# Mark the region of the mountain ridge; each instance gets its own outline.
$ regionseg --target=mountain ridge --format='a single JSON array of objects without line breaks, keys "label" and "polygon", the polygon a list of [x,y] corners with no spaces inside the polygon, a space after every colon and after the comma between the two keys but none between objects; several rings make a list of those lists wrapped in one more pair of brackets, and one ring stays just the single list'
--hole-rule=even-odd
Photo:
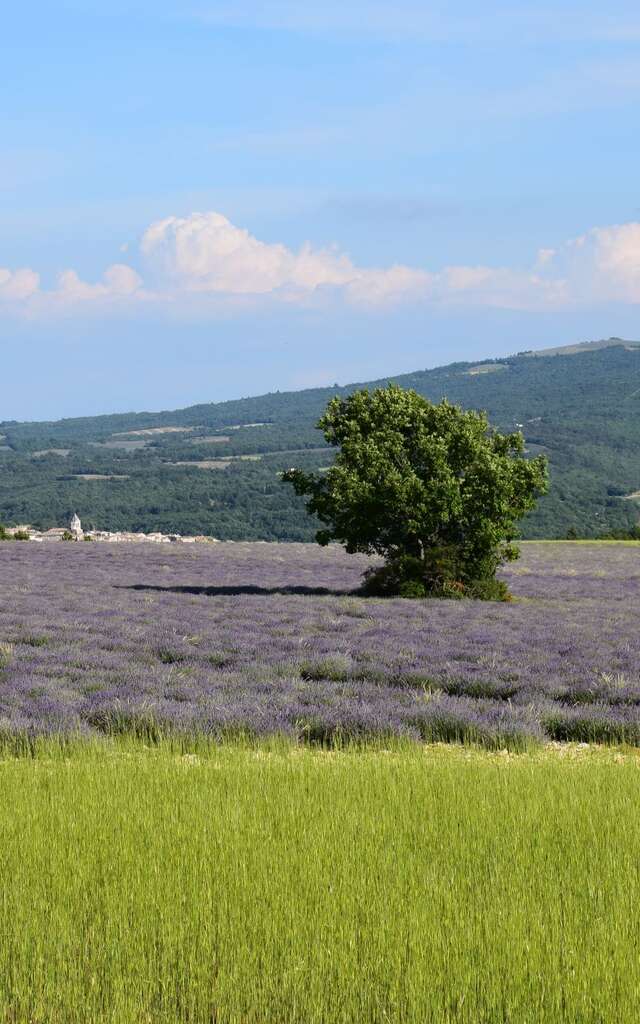
[{"label": "mountain ridge", "polygon": [[458,361],[429,369],[382,377],[371,381],[352,382],[343,386],[324,386],[286,391],[267,392],[259,395],[250,395],[208,403],[199,403],[170,410],[131,410],[119,413],[104,413],[93,416],[61,417],[54,420],[22,420],[0,421],[0,429],[8,428],[55,426],[59,424],[89,422],[121,418],[128,421],[132,418],[149,418],[178,416],[195,410],[224,407],[236,403],[263,399],[274,395],[287,396],[349,390],[365,387],[381,386],[390,381],[398,381],[424,373],[429,373],[467,366],[472,371],[476,368],[494,365],[506,367],[511,360],[523,357],[543,357],[572,355],[616,347],[636,349],[640,347],[640,341],[612,337],[608,339],[595,340],[536,350],[525,350],[506,356],[470,361]]},{"label": "mountain ridge", "polygon": [[445,396],[459,405],[486,409],[493,424],[504,430],[522,429],[529,451],[550,456],[552,489],[524,524],[525,536],[564,536],[569,529],[586,536],[633,525],[638,519],[638,501],[632,495],[640,490],[640,342],[614,338],[472,362],[462,362],[348,385],[274,393],[157,412],[136,412],[28,423],[2,422],[0,429],[0,522],[31,522],[42,529],[61,525],[74,510],[93,528],[209,534],[228,539],[309,540],[315,527],[305,514],[303,504],[281,485],[277,474],[293,462],[316,470],[329,464],[333,455],[314,426],[329,397],[394,381],[435,401]]}]

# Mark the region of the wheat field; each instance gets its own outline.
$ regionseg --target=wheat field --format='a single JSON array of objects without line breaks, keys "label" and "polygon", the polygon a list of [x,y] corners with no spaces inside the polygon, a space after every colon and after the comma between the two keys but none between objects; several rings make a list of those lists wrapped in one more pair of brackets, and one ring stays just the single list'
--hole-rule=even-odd
[{"label": "wheat field", "polygon": [[141,746],[131,740],[69,743],[42,739],[27,757],[4,756],[0,762],[0,1020],[13,1024],[123,1024],[197,1022],[223,1024],[359,1024],[396,1022],[498,1024],[636,1022],[640,990],[640,925],[636,911],[640,897],[640,759],[636,751],[563,745],[517,754],[451,746],[405,744],[323,751],[281,742]]}]

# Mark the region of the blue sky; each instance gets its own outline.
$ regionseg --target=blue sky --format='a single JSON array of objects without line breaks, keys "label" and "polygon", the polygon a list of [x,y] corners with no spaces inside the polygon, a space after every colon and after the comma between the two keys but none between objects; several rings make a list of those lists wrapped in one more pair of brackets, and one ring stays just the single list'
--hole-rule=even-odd
[{"label": "blue sky", "polygon": [[274,2],[62,1],[13,6],[4,12],[0,48],[4,101],[0,110],[0,418],[40,418],[137,408],[164,408],[270,390],[358,380],[450,362],[611,335],[640,338],[640,10],[631,2],[482,3]]}]

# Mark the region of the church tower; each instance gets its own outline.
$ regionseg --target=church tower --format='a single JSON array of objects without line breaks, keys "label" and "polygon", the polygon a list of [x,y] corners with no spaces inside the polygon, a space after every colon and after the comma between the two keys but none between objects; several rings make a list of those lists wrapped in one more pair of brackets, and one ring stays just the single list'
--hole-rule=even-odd
[{"label": "church tower", "polygon": [[75,540],[82,539],[83,535],[82,525],[80,519],[75,512],[70,521],[69,528],[70,532],[72,533]]}]

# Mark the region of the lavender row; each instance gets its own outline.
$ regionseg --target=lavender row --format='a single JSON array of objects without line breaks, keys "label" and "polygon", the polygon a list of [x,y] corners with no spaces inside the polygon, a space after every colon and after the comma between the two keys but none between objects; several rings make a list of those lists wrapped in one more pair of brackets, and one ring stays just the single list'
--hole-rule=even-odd
[{"label": "lavender row", "polygon": [[516,600],[510,604],[362,599],[355,595],[366,560],[347,556],[339,549],[301,545],[225,544],[194,549],[137,546],[0,544],[0,732],[8,735],[59,732],[196,732],[219,736],[235,732],[282,733],[318,741],[376,735],[512,744],[545,738],[640,742],[640,636],[637,628],[640,588],[640,547],[617,545],[529,544],[507,575]]}]

